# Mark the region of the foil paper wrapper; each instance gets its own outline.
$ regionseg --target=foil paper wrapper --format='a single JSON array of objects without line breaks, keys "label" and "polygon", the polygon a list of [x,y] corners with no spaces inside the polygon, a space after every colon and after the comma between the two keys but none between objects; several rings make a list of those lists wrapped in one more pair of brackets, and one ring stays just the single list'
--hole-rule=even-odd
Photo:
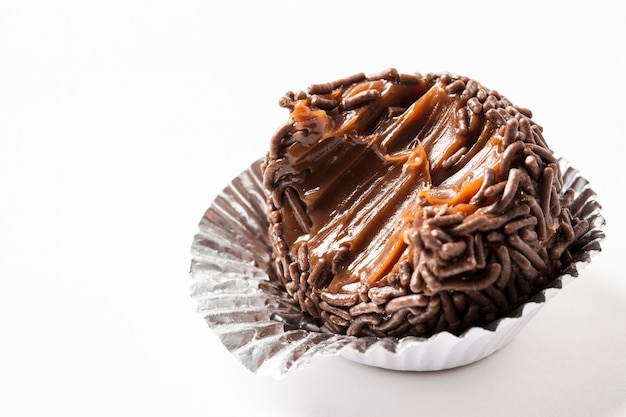
[{"label": "foil paper wrapper", "polygon": [[584,177],[565,160],[560,159],[564,180],[563,189],[571,188],[576,191],[571,211],[588,220],[592,227],[580,240],[580,251],[574,254],[574,262],[546,288],[507,317],[499,319],[484,327],[474,327],[457,336],[445,331],[426,338],[409,337],[399,338],[354,337],[334,334],[318,326],[314,320],[300,311],[287,293],[273,286],[266,285],[272,273],[270,262],[271,250],[267,235],[266,198],[262,187],[261,160],[255,162],[230,183],[217,197],[201,219],[191,248],[192,256],[190,271],[190,295],[196,302],[197,310],[224,345],[243,365],[256,374],[282,378],[291,370],[307,366],[314,357],[338,355],[366,365],[405,371],[434,371],[462,366],[485,358],[508,344],[538,310],[566,284],[578,276],[580,269],[590,262],[592,256],[601,250],[604,222],[596,195]]}]

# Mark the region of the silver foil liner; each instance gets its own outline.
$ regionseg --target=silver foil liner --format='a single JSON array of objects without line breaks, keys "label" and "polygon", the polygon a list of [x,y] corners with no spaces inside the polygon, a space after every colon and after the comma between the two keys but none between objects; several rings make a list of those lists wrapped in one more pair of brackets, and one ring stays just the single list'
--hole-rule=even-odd
[{"label": "silver foil liner", "polygon": [[444,332],[425,338],[410,337],[398,338],[355,337],[333,334],[317,326],[313,319],[299,311],[288,294],[278,288],[266,285],[272,271],[270,267],[270,245],[267,237],[266,198],[262,187],[261,160],[257,161],[230,183],[217,197],[202,218],[192,244],[191,279],[190,293],[197,304],[197,310],[224,345],[242,364],[254,373],[280,378],[285,376],[290,370],[307,366],[315,356],[341,355],[346,358],[366,365],[405,371],[434,371],[462,366],[487,357],[509,343],[536,312],[566,284],[578,276],[581,267],[590,262],[591,256],[601,250],[600,242],[605,237],[602,228],[605,222],[600,212],[601,207],[586,179],[565,160],[560,159],[564,180],[563,189],[572,188],[576,191],[571,211],[588,220],[592,227],[579,241],[580,250],[574,253],[574,261],[553,283],[507,317],[496,320],[487,326],[471,328],[459,336]]}]

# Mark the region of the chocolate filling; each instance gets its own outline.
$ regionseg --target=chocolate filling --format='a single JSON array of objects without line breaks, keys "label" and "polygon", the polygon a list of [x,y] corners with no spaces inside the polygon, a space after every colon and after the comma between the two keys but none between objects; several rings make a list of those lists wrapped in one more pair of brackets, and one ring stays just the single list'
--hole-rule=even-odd
[{"label": "chocolate filling", "polygon": [[469,78],[440,74],[401,74],[393,69],[372,76],[359,74],[329,83],[309,86],[308,92],[287,93],[279,103],[290,111],[290,119],[273,136],[264,166],[264,186],[268,193],[269,233],[278,280],[306,313],[321,319],[330,331],[355,335],[427,336],[444,329],[457,334],[471,326],[483,325],[508,313],[549,284],[570,258],[568,247],[589,228],[585,221],[573,218],[567,205],[571,198],[563,188],[559,164],[544,141],[541,128],[532,121],[530,111],[513,105],[504,97]]}]

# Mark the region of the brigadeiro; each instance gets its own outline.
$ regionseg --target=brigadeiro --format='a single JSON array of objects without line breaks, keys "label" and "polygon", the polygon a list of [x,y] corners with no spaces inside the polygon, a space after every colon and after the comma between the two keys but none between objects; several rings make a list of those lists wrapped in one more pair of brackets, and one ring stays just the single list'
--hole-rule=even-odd
[{"label": "brigadeiro", "polygon": [[329,83],[311,85],[307,91],[289,92],[279,101],[290,116],[272,138],[262,169],[266,195],[274,282],[285,289],[302,311],[332,333],[354,336],[428,337],[444,331],[459,335],[473,327],[482,327],[512,312],[548,286],[572,263],[572,254],[579,249],[579,238],[589,231],[590,223],[570,209],[575,191],[564,186],[560,163],[544,139],[542,127],[533,121],[531,110],[516,106],[495,90],[490,90],[471,78],[444,73],[404,74],[392,69],[373,75],[358,74]]}]

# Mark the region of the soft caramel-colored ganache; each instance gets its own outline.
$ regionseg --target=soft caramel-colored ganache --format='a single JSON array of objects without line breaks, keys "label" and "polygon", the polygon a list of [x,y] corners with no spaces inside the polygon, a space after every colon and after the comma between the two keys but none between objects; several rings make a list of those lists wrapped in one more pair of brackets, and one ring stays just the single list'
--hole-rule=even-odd
[{"label": "soft caramel-colored ganache", "polygon": [[588,227],[587,222],[572,217],[569,207],[573,192],[563,189],[559,163],[543,139],[542,128],[533,122],[530,110],[515,106],[504,97],[469,78],[444,74],[401,74],[393,69],[370,76],[359,74],[329,83],[309,86],[308,92],[287,93],[279,103],[291,112],[288,120],[273,136],[264,166],[264,186],[268,193],[269,232],[277,278],[305,313],[320,319],[330,331],[352,335],[399,336],[426,336],[445,330],[458,334],[470,327],[484,325],[512,311],[550,283],[570,259],[568,248]]}]

